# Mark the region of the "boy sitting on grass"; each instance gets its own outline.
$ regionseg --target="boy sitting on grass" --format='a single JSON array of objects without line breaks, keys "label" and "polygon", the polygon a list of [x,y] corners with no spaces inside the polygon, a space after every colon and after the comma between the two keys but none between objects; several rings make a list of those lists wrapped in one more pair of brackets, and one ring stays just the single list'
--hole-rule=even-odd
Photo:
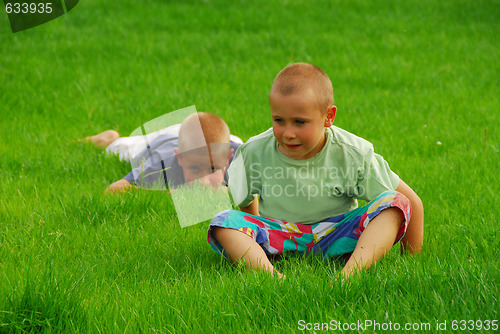
[{"label": "boy sitting on grass", "polygon": [[[423,238],[423,204],[415,192],[392,171],[385,160],[374,151],[371,143],[348,132],[332,125],[336,114],[331,81],[321,69],[311,64],[297,63],[284,68],[274,80],[270,94],[272,128],[254,137],[239,147],[235,159],[229,169],[229,189],[236,204],[240,206],[241,211],[230,210],[221,212],[214,217],[208,230],[208,240],[215,251],[226,256],[233,262],[243,261],[247,268],[265,270],[273,275],[282,276],[272,265],[267,256],[293,252],[306,254],[310,252],[319,253],[329,258],[351,254],[341,273],[346,277],[382,258],[399,239],[403,251],[417,253],[421,250]],[[365,206],[358,207],[357,199],[369,201]]]},{"label": "boy sitting on grass", "polygon": [[123,159],[131,161],[133,169],[128,175],[107,187],[106,192],[122,192],[134,186],[151,189],[158,189],[173,188],[197,180],[203,184],[215,187],[223,184],[225,180],[225,171],[227,166],[232,159],[234,152],[242,142],[240,138],[230,135],[229,128],[224,120],[218,116],[207,112],[197,112],[189,116],[180,124],[174,125],[155,133],[144,136],[122,137],[115,130],[108,130],[94,136],[88,137],[84,140],[90,141],[100,148],[106,148],[106,152],[117,154]]}]

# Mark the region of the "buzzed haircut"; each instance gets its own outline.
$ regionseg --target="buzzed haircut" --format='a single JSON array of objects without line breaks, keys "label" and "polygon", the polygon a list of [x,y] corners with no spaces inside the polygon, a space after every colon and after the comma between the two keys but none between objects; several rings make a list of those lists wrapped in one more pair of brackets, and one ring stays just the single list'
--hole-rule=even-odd
[{"label": "buzzed haircut", "polygon": [[[220,117],[211,113],[205,112],[198,112],[188,116],[181,124],[179,132],[179,151],[184,152],[201,147],[206,146],[212,143],[230,143],[230,131],[228,126],[224,120]],[[201,127],[201,134],[200,131],[200,125]]]},{"label": "buzzed haircut", "polygon": [[275,91],[284,96],[288,96],[311,88],[314,94],[315,94],[318,106],[323,112],[326,112],[327,108],[334,103],[333,90],[331,81],[326,73],[318,67],[312,64],[300,62],[289,65],[279,72],[275,79],[274,79],[271,91]]}]

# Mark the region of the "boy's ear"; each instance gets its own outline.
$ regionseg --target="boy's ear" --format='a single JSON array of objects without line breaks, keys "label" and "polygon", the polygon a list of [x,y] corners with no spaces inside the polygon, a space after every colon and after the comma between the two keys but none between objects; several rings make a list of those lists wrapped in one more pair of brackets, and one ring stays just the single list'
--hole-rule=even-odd
[{"label": "boy's ear", "polygon": [[182,160],[178,150],[178,148],[174,148],[174,151],[176,155],[176,157],[178,161],[179,166],[182,166]]},{"label": "boy's ear", "polygon": [[337,107],[333,105],[332,105],[328,107],[325,122],[325,127],[329,127],[332,126],[336,115]]}]

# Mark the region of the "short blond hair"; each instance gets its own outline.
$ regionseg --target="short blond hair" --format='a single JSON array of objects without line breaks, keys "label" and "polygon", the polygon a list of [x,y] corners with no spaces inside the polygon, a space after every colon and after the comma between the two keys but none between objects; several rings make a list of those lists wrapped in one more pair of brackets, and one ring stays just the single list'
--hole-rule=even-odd
[{"label": "short blond hair", "polygon": [[214,114],[207,112],[198,112],[188,116],[181,124],[179,132],[179,151],[184,152],[203,147],[213,143],[222,143],[226,144],[230,142],[230,131],[228,126],[222,118]]},{"label": "short blond hair", "polygon": [[324,112],[326,113],[328,107],[334,103],[333,89],[331,81],[327,74],[320,68],[312,64],[299,62],[287,66],[279,72],[273,82],[271,92],[277,92],[282,95],[286,96],[309,89],[315,94],[318,107]]}]

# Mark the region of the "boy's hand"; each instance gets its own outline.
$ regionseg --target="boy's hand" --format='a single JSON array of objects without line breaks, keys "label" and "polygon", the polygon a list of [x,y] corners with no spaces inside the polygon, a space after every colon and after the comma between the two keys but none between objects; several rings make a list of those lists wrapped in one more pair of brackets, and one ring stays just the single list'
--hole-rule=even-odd
[{"label": "boy's hand", "polygon": [[131,183],[125,179],[121,179],[113,183],[106,188],[105,193],[123,193],[128,189],[133,187]]},{"label": "boy's hand", "polygon": [[240,210],[243,212],[257,216],[259,216],[259,207],[258,198],[256,195],[252,203],[245,207],[240,207]]}]

